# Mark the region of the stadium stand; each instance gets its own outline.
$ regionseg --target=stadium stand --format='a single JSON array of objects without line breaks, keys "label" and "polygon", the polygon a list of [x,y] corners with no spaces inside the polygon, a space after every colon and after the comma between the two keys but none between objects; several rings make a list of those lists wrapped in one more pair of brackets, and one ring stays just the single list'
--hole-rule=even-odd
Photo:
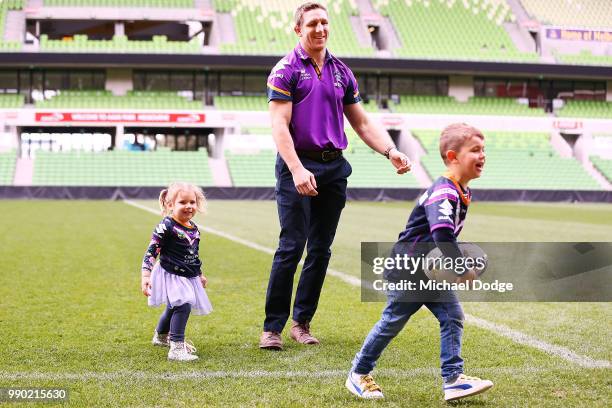
[{"label": "stadium stand", "polygon": [[21,108],[24,104],[24,95],[18,94],[0,94],[0,109]]},{"label": "stadium stand", "polygon": [[217,109],[224,110],[246,110],[257,111],[268,110],[267,96],[216,96],[214,99],[214,104]]},{"label": "stadium stand", "polygon": [[[224,110],[257,111],[268,111],[268,101],[266,96],[229,96],[218,96],[214,97],[214,104],[217,109]],[[374,113],[379,112],[379,108],[375,101],[369,101],[368,103],[362,102],[363,107],[367,112]]]},{"label": "stadium stand", "polygon": [[594,55],[588,50],[583,50],[576,54],[562,54],[556,50],[551,51],[557,61],[562,63],[574,65],[596,65],[600,66],[607,65],[612,65],[612,56],[606,55]]},{"label": "stadium stand", "polygon": [[566,100],[564,107],[556,111],[556,115],[560,117],[572,117],[593,118],[612,119],[612,102],[585,100]]},{"label": "stadium stand", "polygon": [[9,151],[0,153],[0,185],[12,185],[13,183],[14,173],[17,156],[15,150],[11,150]]},{"label": "stadium stand", "polygon": [[36,102],[35,106],[38,108],[80,108],[84,109],[93,108],[122,109],[185,109],[192,110],[203,109],[203,104],[198,101],[190,101],[174,92],[128,91],[127,95],[123,96],[115,96],[109,91],[104,90],[76,91],[65,90],[59,92],[59,94],[49,99]]},{"label": "stadium stand", "polygon": [[264,186],[269,187],[275,185],[275,170],[276,152],[273,150],[263,150],[255,152],[236,152],[226,151],[225,155],[232,180],[233,187],[253,187]]},{"label": "stadium stand", "polygon": [[590,156],[590,159],[595,168],[608,180],[608,182],[612,183],[612,159],[607,159],[596,156]]},{"label": "stadium stand", "polygon": [[504,0],[484,0],[464,1],[448,0],[444,1],[424,0],[373,0],[373,4],[382,14],[390,18],[400,36],[402,47],[395,50],[395,55],[400,57],[438,59],[512,61],[536,62],[540,59],[536,53],[519,52],[502,23],[514,19],[507,4]]},{"label": "stadium stand", "polygon": [[127,36],[117,35],[110,40],[89,40],[87,35],[79,34],[59,40],[50,40],[47,35],[44,34],[40,36],[40,50],[44,52],[58,52],[65,53],[78,52],[101,53],[145,53],[168,54],[197,54],[202,52],[202,48],[197,37],[188,42],[178,41],[168,41],[166,35],[159,35],[153,36],[151,41],[143,41],[129,40]]},{"label": "stadium stand", "polygon": [[162,149],[156,151],[140,152],[122,150],[103,152],[53,152],[39,151],[34,162],[33,185],[47,186],[54,185],[79,186],[163,186],[177,180],[182,180],[204,186],[214,185],[208,163],[208,156],[206,150],[194,151],[173,151]]},{"label": "stadium stand", "polygon": [[544,109],[532,108],[523,104],[519,104],[515,98],[470,97],[467,103],[458,102],[455,98],[450,96],[406,95],[401,95],[399,103],[390,105],[390,109],[396,113],[450,114],[487,115],[512,116],[545,116]]},{"label": "stadium stand", "polygon": [[4,41],[4,35],[6,27],[6,17],[9,10],[22,10],[25,4],[25,0],[0,0],[0,52],[16,52],[21,51],[22,47],[21,42],[17,41]]},{"label": "stadium stand", "polygon": [[195,7],[193,0],[44,0],[44,5],[47,7],[113,7],[158,8],[191,8]]},{"label": "stadium stand", "polygon": [[344,153],[345,158],[350,162],[353,169],[352,175],[348,178],[348,187],[359,187],[386,188],[419,188],[421,187],[417,180],[411,172],[400,176],[396,174],[387,161],[379,154],[374,152],[360,139],[352,128],[347,128],[345,132],[350,143]]},{"label": "stadium stand", "polygon": [[[252,54],[285,55],[297,45],[297,38],[293,32],[294,23],[293,19],[295,10],[302,0],[214,0],[215,9],[219,13],[230,13],[234,18],[234,23],[236,34],[236,44],[222,44],[220,48],[223,53],[238,54]],[[338,55],[371,56],[375,53],[371,46],[360,46],[350,23],[350,17],[359,13],[354,0],[339,0],[329,4],[328,11],[333,27],[328,46],[333,53]]]},{"label": "stadium stand", "polygon": [[[601,188],[598,184],[582,167],[579,162],[572,158],[561,158],[552,148],[549,141],[550,135],[546,133],[532,132],[504,132],[486,131],[486,152],[487,158],[483,177],[473,181],[470,186],[476,188],[505,189],[582,190],[597,190]],[[428,154],[420,158],[421,162],[433,180],[445,171],[439,152],[439,132],[430,130],[413,130],[413,134],[417,137]]]},{"label": "stadium stand", "polygon": [[540,0],[521,0],[522,5],[529,15],[534,18],[545,24],[574,27],[597,28],[608,28],[612,27],[612,3],[608,0],[548,0],[544,1]]}]

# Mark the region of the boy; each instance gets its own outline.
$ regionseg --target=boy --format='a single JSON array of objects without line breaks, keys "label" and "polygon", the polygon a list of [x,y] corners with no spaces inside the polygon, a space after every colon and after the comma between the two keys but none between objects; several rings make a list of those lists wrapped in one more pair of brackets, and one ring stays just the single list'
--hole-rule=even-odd
[{"label": "boy", "polygon": [[[414,247],[417,242],[429,242],[439,247],[445,256],[454,258],[462,256],[456,240],[463,226],[471,196],[467,185],[470,180],[480,177],[485,162],[484,137],[480,131],[464,123],[451,124],[443,130],[440,137],[440,153],[448,170],[446,174],[436,180],[433,184],[420,198],[394,248]],[[464,315],[455,292],[444,292],[442,301],[435,302],[411,300],[410,294],[398,297],[396,293],[390,293],[387,305],[380,320],[369,333],[360,351],[355,357],[345,385],[354,394],[362,398],[383,398],[382,391],[370,374],[382,352],[393,338],[399,333],[412,315],[424,305],[436,316],[440,323],[441,347],[441,373],[444,380],[443,388],[445,400],[450,401],[481,393],[494,386],[491,381],[465,376],[463,372],[463,360],[460,355]]]}]

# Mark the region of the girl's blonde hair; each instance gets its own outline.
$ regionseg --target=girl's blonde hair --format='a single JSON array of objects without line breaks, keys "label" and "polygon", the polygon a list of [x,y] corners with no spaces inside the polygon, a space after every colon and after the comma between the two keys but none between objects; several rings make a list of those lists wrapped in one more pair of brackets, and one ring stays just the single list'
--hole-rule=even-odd
[{"label": "girl's blonde hair", "polygon": [[205,213],[206,201],[205,196],[201,188],[193,184],[182,182],[174,182],[169,185],[168,188],[161,191],[159,197],[159,204],[162,215],[168,215],[171,213],[170,204],[173,203],[180,191],[184,191],[193,192],[196,197],[197,210],[202,213]]}]

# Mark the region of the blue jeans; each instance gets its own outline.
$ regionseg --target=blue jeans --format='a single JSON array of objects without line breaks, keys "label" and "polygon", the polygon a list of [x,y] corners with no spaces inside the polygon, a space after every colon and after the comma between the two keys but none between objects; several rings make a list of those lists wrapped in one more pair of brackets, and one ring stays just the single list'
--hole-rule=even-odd
[{"label": "blue jeans", "polygon": [[294,276],[305,247],[307,253],[300,277],[293,306],[293,319],[300,323],[310,322],[315,314],[331,253],[331,247],[342,210],[345,206],[347,179],[352,170],[350,164],[342,157],[327,163],[321,163],[301,157],[303,166],[315,175],[318,195],[314,197],[300,195],[296,190],[291,173],[282,159],[278,155],[275,169],[277,181],[275,189],[280,226],[279,244],[273,259],[266,297],[264,331],[281,332],[289,318]]},{"label": "blue jeans", "polygon": [[408,321],[410,317],[424,305],[433,313],[438,320],[440,325],[441,349],[440,353],[441,367],[441,375],[445,380],[463,373],[463,360],[460,355],[464,316],[462,308],[455,294],[450,295],[455,300],[447,302],[413,302],[399,301],[392,293],[381,317],[372,329],[365,340],[361,350],[356,355],[352,364],[352,369],[355,373],[364,374],[370,373],[374,368],[378,359],[383,351],[394,337],[399,333]]}]

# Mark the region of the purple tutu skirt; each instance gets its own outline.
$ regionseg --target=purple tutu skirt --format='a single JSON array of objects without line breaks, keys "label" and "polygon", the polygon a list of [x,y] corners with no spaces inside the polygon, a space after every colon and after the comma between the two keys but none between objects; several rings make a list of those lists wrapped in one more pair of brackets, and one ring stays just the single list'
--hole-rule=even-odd
[{"label": "purple tutu skirt", "polygon": [[151,277],[151,293],[148,299],[148,305],[154,307],[165,304],[172,308],[180,306],[187,303],[191,304],[193,314],[198,315],[208,315],[212,310],[212,306],[206,293],[202,285],[199,277],[189,278],[173,274],[166,271],[158,262],[153,269]]}]

